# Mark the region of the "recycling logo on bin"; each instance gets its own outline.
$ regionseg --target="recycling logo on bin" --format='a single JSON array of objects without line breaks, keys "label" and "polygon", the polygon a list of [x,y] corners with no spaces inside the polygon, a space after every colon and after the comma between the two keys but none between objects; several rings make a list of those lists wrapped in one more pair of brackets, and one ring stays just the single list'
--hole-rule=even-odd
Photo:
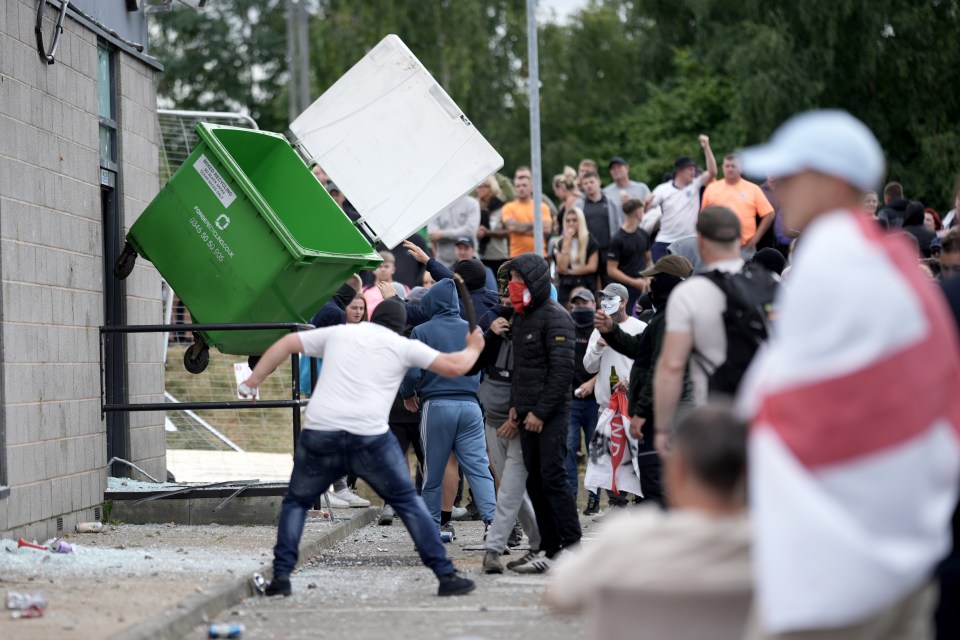
[{"label": "recycling logo on bin", "polygon": [[230,223],[230,218],[225,214],[221,214],[216,218],[215,222],[215,226],[221,231],[226,230]]}]

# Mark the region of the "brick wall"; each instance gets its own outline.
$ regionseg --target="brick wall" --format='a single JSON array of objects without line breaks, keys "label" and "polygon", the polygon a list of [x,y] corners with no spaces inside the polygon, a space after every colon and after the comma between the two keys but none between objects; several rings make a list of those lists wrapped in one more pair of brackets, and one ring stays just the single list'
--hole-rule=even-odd
[{"label": "brick wall", "polygon": [[[47,65],[37,55],[34,31],[35,1],[3,0],[0,4],[0,301],[0,430],[4,431],[7,497],[0,502],[0,535],[42,538],[55,535],[57,516],[68,530],[75,522],[93,519],[93,509],[102,504],[107,472],[105,423],[100,416],[99,328],[104,318],[104,274],[99,171],[97,96],[97,35],[68,17],[55,64]],[[119,93],[121,210],[127,229],[157,191],[157,136],[155,116],[155,71],[140,60],[118,50],[117,63]],[[133,338],[128,351],[132,401],[162,401],[163,371],[160,336]],[[129,458],[159,478],[165,473],[163,414],[132,414]],[[161,321],[159,276],[149,263],[140,263],[127,281],[127,321],[132,324]],[[44,33],[48,39],[53,30],[48,21]]]}]

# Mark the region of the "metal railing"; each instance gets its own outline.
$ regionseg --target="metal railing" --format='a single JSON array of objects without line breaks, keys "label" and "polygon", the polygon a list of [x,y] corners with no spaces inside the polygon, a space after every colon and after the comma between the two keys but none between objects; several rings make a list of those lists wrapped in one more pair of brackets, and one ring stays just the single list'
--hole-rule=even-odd
[{"label": "metal railing", "polygon": [[[104,362],[105,355],[104,336],[108,334],[163,333],[171,331],[194,332],[253,330],[273,331],[284,330],[294,333],[303,330],[313,329],[313,326],[296,323],[262,323],[226,324],[127,325],[99,326],[101,406],[101,415],[111,412],[165,411],[171,408],[171,403],[106,403],[104,382],[106,373]],[[293,427],[293,443],[295,449],[301,429],[301,420],[300,409],[307,401],[301,398],[299,353],[293,353],[291,357],[292,379],[292,396],[290,400],[243,400],[212,402],[181,402],[174,405],[177,410],[225,410],[275,408],[288,408],[292,409]],[[311,365],[312,380],[317,378],[315,360]],[[124,383],[127,375],[124,371]]]}]

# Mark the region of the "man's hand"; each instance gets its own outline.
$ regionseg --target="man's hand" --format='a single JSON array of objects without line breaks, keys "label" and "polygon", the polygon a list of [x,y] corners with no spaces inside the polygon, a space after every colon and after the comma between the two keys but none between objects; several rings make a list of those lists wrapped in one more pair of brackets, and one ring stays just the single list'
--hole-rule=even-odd
[{"label": "man's hand", "polygon": [[418,262],[425,264],[428,262],[429,258],[425,251],[411,241],[407,240],[403,242],[404,249],[407,249],[408,254]]},{"label": "man's hand", "polygon": [[613,330],[613,319],[603,311],[598,309],[595,314],[594,319],[594,326],[601,334],[608,333]]},{"label": "man's hand", "polygon": [[445,238],[444,231],[436,231],[430,232],[428,236],[431,242],[439,242]]},{"label": "man's hand", "polygon": [[670,440],[668,432],[662,431],[658,429],[655,436],[655,448],[660,456],[664,457],[670,454]]},{"label": "man's hand", "polygon": [[506,337],[506,335],[509,331],[510,327],[510,321],[505,318],[499,317],[492,321],[490,328],[492,332],[502,337]]},{"label": "man's hand", "polygon": [[597,377],[595,376],[589,380],[580,385],[575,391],[575,396],[579,398],[584,398],[588,396],[594,392]]},{"label": "man's hand", "polygon": [[507,419],[497,430],[497,437],[504,439],[511,439],[517,436],[519,432],[517,424],[513,420]]},{"label": "man's hand", "polygon": [[479,352],[483,351],[485,343],[482,332],[479,328],[475,328],[472,332],[468,332],[466,340],[467,348],[473,348]]},{"label": "man's hand", "polygon": [[755,235],[743,245],[745,249],[755,249],[759,241],[758,235]]},{"label": "man's hand", "polygon": [[478,226],[477,234],[476,234],[478,239],[481,239],[485,237],[489,233],[489,229],[485,226],[482,225]]},{"label": "man's hand", "polygon": [[606,348],[608,345],[606,341],[601,337],[602,338],[598,338],[597,345],[597,346],[601,348]]},{"label": "man's hand", "polygon": [[253,382],[253,378],[251,377],[238,385],[238,395],[244,399],[248,398],[252,400],[256,399],[258,389],[258,385]]},{"label": "man's hand", "polygon": [[642,428],[647,420],[639,416],[632,416],[630,419],[630,423],[629,432],[631,436],[641,442],[643,442]]},{"label": "man's hand", "polygon": [[699,141],[700,145],[703,149],[705,149],[709,148],[710,141],[708,136],[704,135],[700,135],[699,137]]},{"label": "man's hand", "polygon": [[541,432],[544,424],[542,420],[537,417],[533,412],[529,412],[524,421],[525,429],[530,432],[537,433]]},{"label": "man's hand", "polygon": [[621,191],[620,196],[621,204],[625,204],[627,202],[631,199],[630,194],[625,191]]},{"label": "man's hand", "polygon": [[405,408],[410,412],[415,413],[419,411],[420,407],[418,397],[415,395],[408,398],[403,399],[403,403]]},{"label": "man's hand", "polygon": [[395,297],[397,293],[393,283],[382,282],[378,282],[376,285],[378,289],[381,293],[384,300],[385,300],[391,297]]}]

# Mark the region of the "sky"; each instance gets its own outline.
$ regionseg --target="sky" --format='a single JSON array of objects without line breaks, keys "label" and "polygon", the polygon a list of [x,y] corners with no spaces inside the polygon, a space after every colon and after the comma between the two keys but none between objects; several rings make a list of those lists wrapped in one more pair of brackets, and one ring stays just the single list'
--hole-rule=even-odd
[{"label": "sky", "polygon": [[583,7],[587,4],[587,0],[539,0],[538,5],[540,9],[554,10],[559,21],[563,22],[569,14],[574,12]]}]

